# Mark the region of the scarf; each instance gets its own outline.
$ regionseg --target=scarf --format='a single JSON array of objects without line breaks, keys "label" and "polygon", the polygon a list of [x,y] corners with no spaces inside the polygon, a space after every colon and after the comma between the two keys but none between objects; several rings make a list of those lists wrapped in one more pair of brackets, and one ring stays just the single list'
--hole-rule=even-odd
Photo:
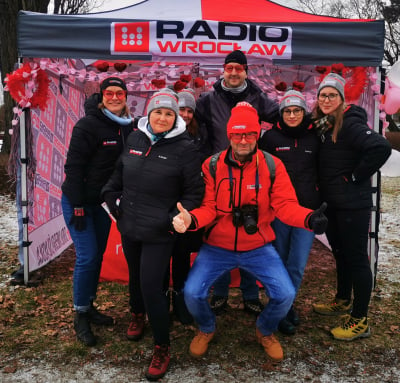
[{"label": "scarf", "polygon": [[230,92],[235,94],[242,93],[247,87],[247,81],[243,81],[245,82],[240,86],[235,88],[230,88],[226,87],[225,82],[225,80],[222,80],[221,82],[221,86],[224,91]]},{"label": "scarf", "polygon": [[152,144],[156,143],[157,142],[168,134],[171,131],[165,131],[161,133],[154,133],[152,128],[149,123],[148,125],[147,123],[147,131],[151,134],[151,138]]},{"label": "scarf", "polygon": [[119,124],[119,125],[126,126],[132,123],[132,119],[130,115],[125,115],[122,117],[118,116],[111,112],[106,108],[103,108],[102,110],[104,114],[105,115],[110,119],[115,122]]}]

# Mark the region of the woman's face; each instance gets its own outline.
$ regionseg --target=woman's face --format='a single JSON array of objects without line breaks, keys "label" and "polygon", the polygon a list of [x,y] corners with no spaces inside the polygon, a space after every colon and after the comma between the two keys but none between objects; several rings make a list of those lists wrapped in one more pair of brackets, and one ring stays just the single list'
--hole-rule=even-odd
[{"label": "woman's face", "polygon": [[149,122],[152,129],[155,134],[160,133],[171,130],[174,124],[176,118],[175,114],[171,109],[163,108],[158,108],[151,111],[149,118]]},{"label": "woman's face", "polygon": [[121,88],[117,86],[109,86],[103,91],[102,98],[103,105],[111,112],[116,115],[120,115],[125,108],[126,107],[127,95],[126,91]]},{"label": "woman's face", "polygon": [[297,106],[292,107],[291,105],[291,107],[287,107],[283,109],[282,113],[282,117],[285,124],[290,127],[297,127],[302,121],[304,117],[304,109]]},{"label": "woman's face", "polygon": [[187,127],[191,122],[193,118],[194,113],[192,109],[188,107],[180,107],[179,110],[179,115],[182,117],[186,124]]},{"label": "woman's face", "polygon": [[319,95],[318,98],[318,103],[319,107],[321,110],[325,115],[330,114],[331,114],[337,110],[339,106],[343,104],[343,101],[339,93],[336,88],[330,87],[326,87],[321,90]]}]

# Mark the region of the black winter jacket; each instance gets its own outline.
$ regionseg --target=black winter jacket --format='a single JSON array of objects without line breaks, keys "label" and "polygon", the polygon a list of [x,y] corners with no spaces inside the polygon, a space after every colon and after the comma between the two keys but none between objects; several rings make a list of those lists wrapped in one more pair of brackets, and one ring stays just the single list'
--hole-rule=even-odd
[{"label": "black winter jacket", "polygon": [[319,180],[322,200],[326,201],[329,208],[346,209],[358,209],[372,207],[372,196],[371,177],[386,161],[391,153],[391,146],[385,138],[368,127],[367,122],[367,115],[364,109],[351,104],[344,112],[343,125],[338,134],[336,144],[332,140],[332,130],[329,130],[321,136],[321,142],[319,160]]},{"label": "black winter jacket", "polygon": [[263,134],[259,141],[259,148],[268,152],[281,159],[285,166],[295,190],[300,205],[312,209],[317,209],[320,205],[320,199],[317,181],[317,175],[319,140],[313,127],[309,116],[306,116],[298,127],[289,127],[284,123],[282,118],[270,129]]},{"label": "black winter jacket", "polygon": [[83,206],[87,204],[97,204],[101,203],[100,193],[102,188],[108,180],[112,173],[116,162],[122,151],[124,141],[128,135],[132,130],[133,125],[122,126],[108,118],[97,106],[101,101],[100,94],[96,93],[89,98],[85,103],[85,116],[78,121],[73,129],[64,169],[66,177],[61,187],[62,191],[67,197],[72,205],[77,206]]},{"label": "black winter jacket", "polygon": [[174,231],[172,225],[172,218],[179,213],[176,207],[178,200],[188,211],[200,205],[204,191],[204,184],[201,174],[201,164],[198,152],[189,138],[183,119],[178,117],[175,127],[163,138],[152,145],[147,128],[148,117],[143,117],[139,122],[137,131],[130,134],[123,152],[110,179],[101,192],[104,196],[108,192],[121,192],[120,215],[117,221],[117,226],[122,236],[126,236],[134,241],[155,242],[165,242],[174,239]]},{"label": "black winter jacket", "polygon": [[196,104],[195,118],[199,125],[200,134],[202,142],[201,152],[205,158],[211,155],[227,148],[229,144],[226,127],[231,114],[231,110],[238,102],[245,101],[251,104],[257,110],[260,121],[264,121],[272,123],[276,121],[279,117],[279,111],[278,104],[268,98],[256,84],[250,80],[246,78],[247,88],[242,92],[237,94],[224,90],[221,85],[222,78],[213,85],[214,91],[208,92],[201,95]]}]

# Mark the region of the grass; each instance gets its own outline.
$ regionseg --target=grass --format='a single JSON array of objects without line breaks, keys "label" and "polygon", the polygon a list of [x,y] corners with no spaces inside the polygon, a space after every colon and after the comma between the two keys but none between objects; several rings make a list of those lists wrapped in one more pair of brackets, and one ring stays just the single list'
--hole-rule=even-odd
[{"label": "grass", "polygon": [[[34,356],[52,365],[66,365],[70,363],[78,366],[89,362],[98,361],[115,367],[128,365],[142,370],[149,361],[153,344],[151,330],[147,326],[144,339],[139,342],[131,342],[124,338],[129,319],[127,286],[111,282],[102,282],[99,287],[97,303],[100,311],[106,312],[115,318],[115,325],[107,328],[93,326],[99,341],[95,348],[87,348],[77,342],[72,326],[73,313],[72,300],[72,275],[75,255],[73,245],[59,257],[31,275],[38,283],[37,287],[13,286],[0,282],[0,369],[4,370]],[[296,303],[302,321],[295,336],[278,335],[285,352],[286,360],[278,369],[280,374],[289,375],[301,365],[306,364],[310,377],[323,375],[325,367],[333,364],[346,371],[348,377],[358,377],[361,364],[363,373],[369,376],[397,368],[400,358],[400,332],[398,316],[400,297],[400,284],[378,277],[370,305],[371,338],[351,342],[333,341],[328,330],[340,323],[338,317],[326,317],[315,314],[312,310],[312,303],[330,300],[334,295],[335,278],[334,261],[329,251],[319,242],[315,241]],[[188,354],[188,348],[196,327],[180,325],[172,315],[170,328],[173,359],[172,368],[195,366],[198,370],[198,376],[206,375],[206,365],[216,364],[230,376],[236,377],[253,369],[264,369],[264,375],[274,370],[265,360],[263,350],[255,341],[255,318],[243,311],[241,294],[237,288],[231,288],[228,311],[223,315],[217,317],[217,335],[205,358],[194,360]],[[16,268],[17,248],[0,244],[0,279]],[[261,297],[266,302],[266,295],[261,290]],[[392,245],[400,248],[400,241]],[[388,382],[397,380],[388,377]]]}]

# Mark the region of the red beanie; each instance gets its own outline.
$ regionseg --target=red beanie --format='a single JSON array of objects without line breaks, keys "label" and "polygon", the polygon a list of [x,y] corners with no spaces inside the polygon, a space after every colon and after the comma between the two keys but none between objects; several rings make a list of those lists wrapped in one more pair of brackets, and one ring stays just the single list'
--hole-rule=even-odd
[{"label": "red beanie", "polygon": [[257,132],[259,137],[261,128],[257,111],[249,103],[245,102],[239,102],[231,111],[231,116],[227,124],[227,134],[229,139],[230,134],[235,133],[240,133]]}]

